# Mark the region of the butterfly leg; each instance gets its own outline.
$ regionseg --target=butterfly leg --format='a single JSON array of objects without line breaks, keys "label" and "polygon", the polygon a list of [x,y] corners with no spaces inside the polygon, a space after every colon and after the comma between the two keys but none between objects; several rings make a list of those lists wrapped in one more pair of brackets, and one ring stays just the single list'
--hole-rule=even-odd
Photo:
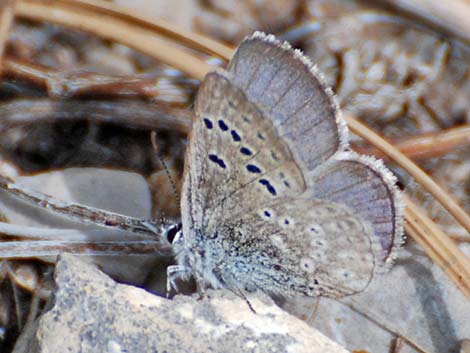
[{"label": "butterfly leg", "polygon": [[32,205],[46,209],[57,214],[60,214],[69,219],[85,223],[97,225],[101,227],[130,231],[134,233],[143,234],[155,238],[160,239],[162,231],[161,230],[163,225],[159,222],[148,220],[139,219],[127,216],[72,202],[65,202],[48,195],[32,190],[15,183],[12,179],[0,175],[0,189]]},{"label": "butterfly leg", "polygon": [[167,289],[166,297],[169,298],[172,287],[177,293],[179,292],[177,283],[176,282],[177,279],[190,277],[191,273],[191,272],[190,268],[185,266],[179,265],[173,265],[167,267],[167,286],[166,291]]},{"label": "butterfly leg", "polygon": [[195,275],[196,282],[197,288],[197,289],[199,296],[198,300],[202,300],[204,296],[205,292],[205,288],[203,283],[204,283],[201,277],[197,272]]}]

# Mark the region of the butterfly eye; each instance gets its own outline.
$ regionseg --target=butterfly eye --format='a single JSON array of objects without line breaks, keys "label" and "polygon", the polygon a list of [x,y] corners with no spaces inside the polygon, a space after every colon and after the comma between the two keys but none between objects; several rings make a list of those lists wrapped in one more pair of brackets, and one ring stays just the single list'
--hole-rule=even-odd
[{"label": "butterfly eye", "polygon": [[180,224],[176,224],[167,230],[166,237],[166,238],[170,244],[174,244],[173,243],[179,231],[180,232],[182,228],[182,225]]}]

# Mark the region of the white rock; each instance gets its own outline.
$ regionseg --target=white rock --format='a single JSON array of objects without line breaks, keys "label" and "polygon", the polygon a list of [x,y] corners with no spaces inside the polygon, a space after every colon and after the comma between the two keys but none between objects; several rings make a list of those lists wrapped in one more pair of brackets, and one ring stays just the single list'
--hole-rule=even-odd
[{"label": "white rock", "polygon": [[78,257],[63,255],[57,264],[55,277],[57,288],[53,307],[40,318],[35,342],[36,352],[46,353],[79,352],[158,352],[179,353],[185,352],[256,353],[271,352],[314,353],[326,352],[331,353],[348,352],[346,350],[300,320],[288,314],[275,305],[269,298],[259,295],[250,297],[250,301],[257,313],[252,312],[244,300],[224,291],[208,291],[203,299],[180,295],[171,300],[156,296],[138,288],[116,283],[94,266],[83,262]]}]

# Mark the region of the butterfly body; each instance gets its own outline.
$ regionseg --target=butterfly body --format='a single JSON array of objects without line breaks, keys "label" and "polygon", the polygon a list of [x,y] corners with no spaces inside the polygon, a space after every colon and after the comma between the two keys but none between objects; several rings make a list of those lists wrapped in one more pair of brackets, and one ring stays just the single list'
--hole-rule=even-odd
[{"label": "butterfly body", "polygon": [[394,186],[394,179],[380,162],[356,155],[347,146],[346,128],[332,95],[308,60],[298,52],[268,36],[256,33],[241,43],[227,71],[209,73],[201,85],[195,104],[195,119],[186,156],[181,206],[182,230],[172,245],[178,262],[177,271],[183,277],[193,276],[202,287],[225,288],[242,296],[247,292],[257,290],[281,296],[308,295],[342,296],[358,292],[366,288],[377,269],[390,262],[400,242],[401,222],[398,194]]}]

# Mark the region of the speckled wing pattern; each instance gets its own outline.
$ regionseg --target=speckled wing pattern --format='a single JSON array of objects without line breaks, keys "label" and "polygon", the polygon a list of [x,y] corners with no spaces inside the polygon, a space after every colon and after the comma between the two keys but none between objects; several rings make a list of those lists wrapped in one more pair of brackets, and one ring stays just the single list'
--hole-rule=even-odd
[{"label": "speckled wing pattern", "polygon": [[270,36],[258,32],[242,41],[227,70],[208,74],[201,86],[195,104],[196,117],[188,146],[182,196],[182,214],[183,232],[187,248],[209,258],[206,264],[193,269],[202,279],[216,276],[219,284],[233,290],[252,289],[288,296],[299,294],[337,297],[361,291],[367,286],[375,272],[391,261],[400,242],[402,229],[401,209],[394,178],[379,161],[349,151],[346,128],[331,92],[313,65],[298,51]]}]

